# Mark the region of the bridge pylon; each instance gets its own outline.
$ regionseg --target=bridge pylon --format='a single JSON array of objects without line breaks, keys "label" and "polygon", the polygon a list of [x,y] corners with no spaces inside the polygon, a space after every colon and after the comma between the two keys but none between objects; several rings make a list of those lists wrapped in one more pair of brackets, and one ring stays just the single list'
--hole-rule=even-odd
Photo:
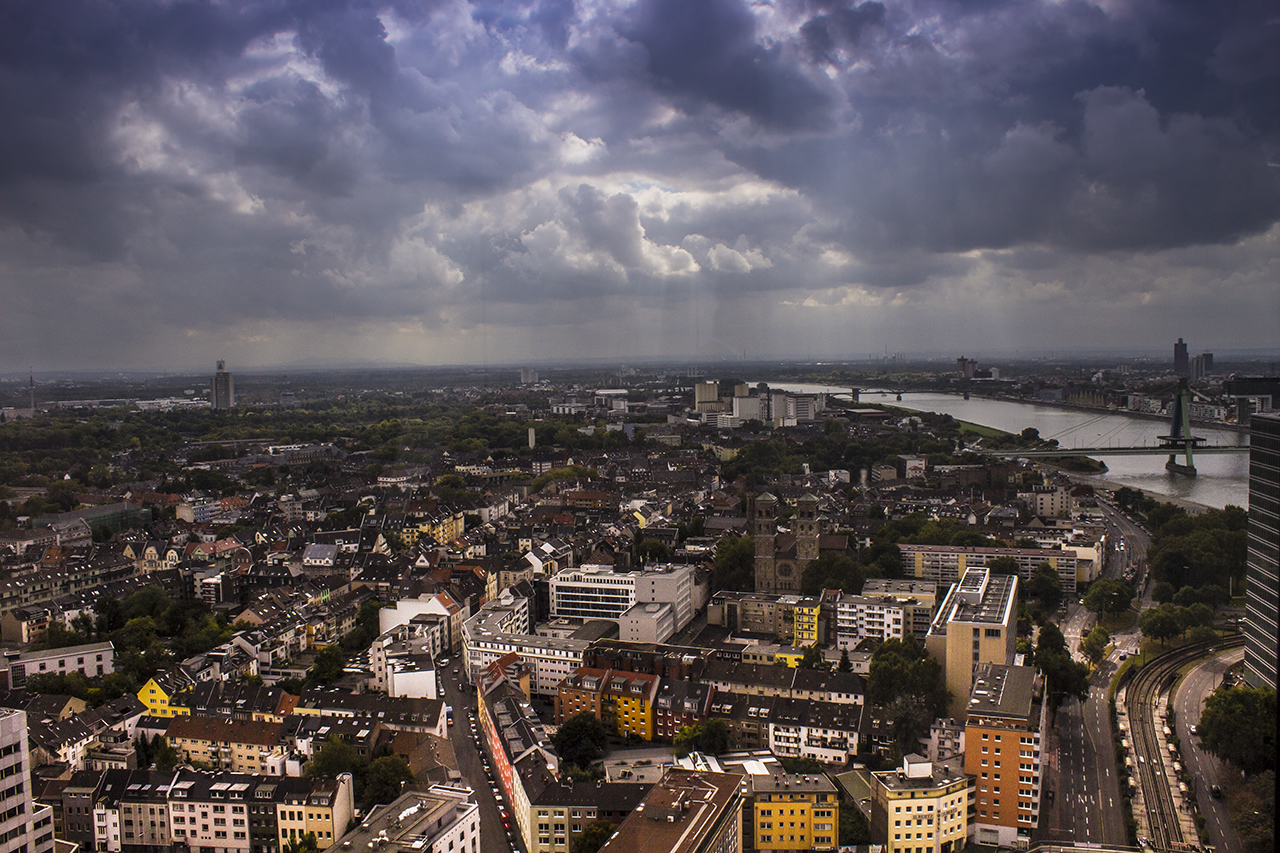
[{"label": "bridge pylon", "polygon": [[[1187,378],[1179,379],[1177,394],[1174,401],[1170,435],[1157,437],[1161,447],[1170,450],[1165,470],[1187,476],[1196,476],[1197,472],[1194,464],[1193,449],[1204,444],[1205,438],[1192,435],[1190,421],[1190,393]],[[1177,463],[1177,456],[1180,452],[1184,455],[1185,464]]]}]

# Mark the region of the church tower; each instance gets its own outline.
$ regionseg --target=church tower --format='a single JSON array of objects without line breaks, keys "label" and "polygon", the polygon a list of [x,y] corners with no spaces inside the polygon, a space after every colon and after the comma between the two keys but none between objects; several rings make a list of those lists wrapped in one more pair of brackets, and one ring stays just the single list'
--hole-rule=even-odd
[{"label": "church tower", "polygon": [[803,566],[819,557],[819,539],[821,532],[821,520],[818,513],[819,499],[812,494],[807,493],[797,500],[794,526],[796,538],[796,558]]},{"label": "church tower", "polygon": [[752,504],[749,528],[755,542],[755,592],[772,592],[775,588],[775,564],[778,506],[778,498],[766,492],[756,497]]}]

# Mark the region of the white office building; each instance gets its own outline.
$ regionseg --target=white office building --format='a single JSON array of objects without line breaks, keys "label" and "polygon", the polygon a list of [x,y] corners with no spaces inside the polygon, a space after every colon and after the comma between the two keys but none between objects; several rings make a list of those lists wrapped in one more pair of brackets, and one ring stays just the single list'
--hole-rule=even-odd
[{"label": "white office building", "polygon": [[0,708],[0,778],[6,781],[0,785],[0,850],[33,853],[51,853],[54,849],[53,815],[51,806],[33,803],[30,783],[30,762],[28,749],[26,713],[20,710]]}]

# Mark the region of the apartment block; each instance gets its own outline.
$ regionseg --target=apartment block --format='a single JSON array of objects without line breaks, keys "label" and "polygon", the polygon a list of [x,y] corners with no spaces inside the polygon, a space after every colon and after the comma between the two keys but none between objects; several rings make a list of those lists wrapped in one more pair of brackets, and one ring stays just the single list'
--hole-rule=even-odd
[{"label": "apartment block", "polygon": [[1034,570],[1043,563],[1047,563],[1057,572],[1064,594],[1070,596],[1076,593],[1077,566],[1078,558],[1075,551],[1066,549],[1039,549],[921,545],[903,544],[900,548],[903,570],[906,577],[944,585],[957,582],[968,569],[984,567],[997,557],[1010,557],[1018,563],[1018,575],[1024,582],[1029,581]]},{"label": "apartment block", "polygon": [[8,670],[9,686],[14,689],[24,687],[27,677],[34,675],[80,673],[89,678],[95,678],[114,672],[114,645],[109,641],[105,641],[50,650],[22,652],[11,656],[7,654],[4,663]]},{"label": "apartment block", "polygon": [[410,791],[388,804],[376,805],[357,826],[337,840],[337,849],[366,851],[380,848],[420,851],[424,853],[480,853],[481,821],[478,806],[470,789],[433,784],[427,791]]},{"label": "apartment block", "polygon": [[1243,627],[1245,638],[1245,681],[1253,687],[1276,689],[1278,638],[1280,634],[1280,416],[1257,414],[1250,421],[1249,506],[1247,567],[1246,572],[1246,617]]},{"label": "apartment block", "polygon": [[1011,664],[1016,650],[1016,609],[1018,577],[1011,575],[994,575],[984,568],[967,569],[960,582],[952,585],[937,612],[926,638],[925,648],[943,667],[947,687],[952,697],[950,715],[957,719],[964,719],[974,671],[982,663]]},{"label": "apartment block", "polygon": [[752,811],[752,831],[757,853],[780,853],[784,851],[809,850],[820,851],[837,849],[839,837],[839,812],[838,797],[834,783],[825,775],[765,774],[749,778],[753,794]]},{"label": "apartment block", "polygon": [[672,767],[619,827],[617,831],[601,849],[601,853],[742,853],[742,829],[743,797],[741,791],[742,776],[735,774],[694,771]]},{"label": "apartment block", "polygon": [[1041,737],[1047,723],[1047,706],[1036,696],[1036,673],[1032,667],[981,664],[975,672],[966,720],[964,766],[967,774],[976,779],[976,813],[973,817],[975,840],[980,844],[1005,847],[1028,844],[1031,833],[1038,825],[1041,798]]},{"label": "apartment block", "polygon": [[969,831],[968,822],[971,779],[965,772],[960,757],[941,762],[933,762],[913,753],[904,757],[900,769],[872,773],[870,826],[873,843],[884,845],[883,853],[951,853],[964,849]]},{"label": "apartment block", "polygon": [[183,715],[174,718],[169,725],[166,736],[170,745],[175,748],[186,762],[199,762],[213,769],[264,775],[284,775],[288,750],[283,741],[284,724],[280,723],[248,720],[234,720],[196,715]]},{"label": "apartment block", "polygon": [[51,806],[33,803],[30,784],[30,763],[27,741],[27,718],[24,711],[0,707],[0,781],[0,837],[0,849],[33,853],[52,853],[54,846],[53,810]]}]

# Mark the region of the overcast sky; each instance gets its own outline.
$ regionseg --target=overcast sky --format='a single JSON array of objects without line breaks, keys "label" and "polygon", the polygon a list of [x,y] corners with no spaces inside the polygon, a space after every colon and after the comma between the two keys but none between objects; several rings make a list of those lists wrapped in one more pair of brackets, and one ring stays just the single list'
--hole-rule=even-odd
[{"label": "overcast sky", "polygon": [[1170,347],[1182,335],[1194,351],[1280,346],[1280,14],[1272,0],[849,1],[833,0],[593,0],[162,2],[143,0],[4,0],[0,23],[0,372],[84,368],[236,368],[372,360],[420,363],[537,363],[539,359],[845,357],[883,351],[921,352]]}]

